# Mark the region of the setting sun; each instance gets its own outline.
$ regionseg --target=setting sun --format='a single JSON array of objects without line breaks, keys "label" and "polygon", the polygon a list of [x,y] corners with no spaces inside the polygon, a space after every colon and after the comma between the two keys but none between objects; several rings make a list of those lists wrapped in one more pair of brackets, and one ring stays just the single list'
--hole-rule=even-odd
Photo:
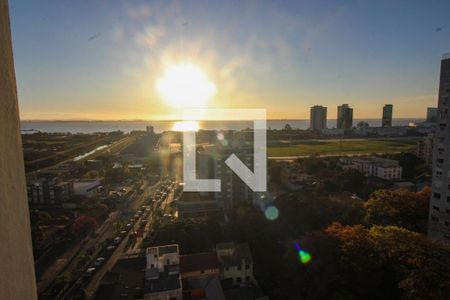
[{"label": "setting sun", "polygon": [[210,81],[201,69],[191,64],[184,63],[182,64],[173,65],[167,68],[164,74],[156,83],[156,89],[169,104],[175,107],[203,107],[210,98],[216,93],[216,85]]}]

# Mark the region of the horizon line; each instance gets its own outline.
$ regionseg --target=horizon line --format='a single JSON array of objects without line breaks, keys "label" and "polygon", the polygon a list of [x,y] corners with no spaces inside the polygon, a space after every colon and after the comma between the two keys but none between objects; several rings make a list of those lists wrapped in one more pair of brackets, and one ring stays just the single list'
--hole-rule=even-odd
[{"label": "horizon line", "polygon": [[[174,122],[187,121],[182,119],[21,119],[20,122]],[[308,121],[311,119],[309,118],[267,118],[266,121]],[[225,121],[230,122],[249,121],[253,121],[252,119],[246,120],[237,120],[215,119],[202,119],[201,121]],[[426,120],[426,117],[400,117],[396,118],[393,118],[393,120],[417,119]],[[382,118],[355,118],[352,120],[382,120]],[[337,120],[337,118],[328,118],[327,120]]]}]

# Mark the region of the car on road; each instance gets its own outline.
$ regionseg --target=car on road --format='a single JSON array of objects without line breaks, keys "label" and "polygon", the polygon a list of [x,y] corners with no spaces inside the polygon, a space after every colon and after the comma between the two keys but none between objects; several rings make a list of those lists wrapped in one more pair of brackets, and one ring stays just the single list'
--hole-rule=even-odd
[{"label": "car on road", "polygon": [[88,278],[92,277],[96,270],[96,268],[95,267],[91,267],[90,269],[89,267],[83,275],[84,277]]},{"label": "car on road", "polygon": [[94,266],[97,267],[101,266],[104,262],[105,260],[105,258],[103,257],[99,257],[99,259],[98,257],[94,263]]},{"label": "car on road", "polygon": [[121,237],[119,236],[115,238],[113,242],[116,244],[119,244],[121,240]]}]

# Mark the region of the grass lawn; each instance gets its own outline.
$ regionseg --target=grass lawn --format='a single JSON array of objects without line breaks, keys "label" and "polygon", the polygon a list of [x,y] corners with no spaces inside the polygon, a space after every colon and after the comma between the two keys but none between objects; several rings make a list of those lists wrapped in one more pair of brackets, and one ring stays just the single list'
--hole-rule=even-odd
[{"label": "grass lawn", "polygon": [[412,139],[344,139],[322,140],[309,140],[301,141],[297,143],[284,146],[285,145],[276,145],[268,147],[268,156],[271,157],[296,156],[323,155],[354,154],[388,153],[408,151],[415,150],[417,139],[410,138]]}]

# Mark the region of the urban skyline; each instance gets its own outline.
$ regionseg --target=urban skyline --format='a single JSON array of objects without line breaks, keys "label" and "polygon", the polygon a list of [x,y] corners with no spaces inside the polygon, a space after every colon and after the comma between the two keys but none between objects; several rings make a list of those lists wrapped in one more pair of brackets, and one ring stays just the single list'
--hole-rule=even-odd
[{"label": "urban skyline", "polygon": [[357,109],[354,118],[378,118],[378,103],[391,103],[396,105],[399,118],[424,118],[426,107],[435,105],[437,97],[439,58],[450,49],[450,22],[446,14],[450,4],[444,0],[426,4],[419,1],[410,1],[407,6],[389,1],[379,1],[357,5],[349,4],[288,1],[284,3],[245,3],[237,8],[235,4],[198,2],[189,4],[180,2],[152,1],[120,2],[107,5],[100,1],[70,5],[48,1],[33,3],[11,1],[10,7],[18,86],[22,120],[56,120],[72,119],[95,120],[148,119],[163,120],[180,118],[177,108],[164,101],[155,86],[167,67],[175,63],[189,63],[199,67],[215,87],[215,93],[207,106],[221,108],[266,108],[270,119],[307,119],[311,105],[319,102],[330,107],[328,115],[336,115],[335,107],[340,103],[351,103]]}]

